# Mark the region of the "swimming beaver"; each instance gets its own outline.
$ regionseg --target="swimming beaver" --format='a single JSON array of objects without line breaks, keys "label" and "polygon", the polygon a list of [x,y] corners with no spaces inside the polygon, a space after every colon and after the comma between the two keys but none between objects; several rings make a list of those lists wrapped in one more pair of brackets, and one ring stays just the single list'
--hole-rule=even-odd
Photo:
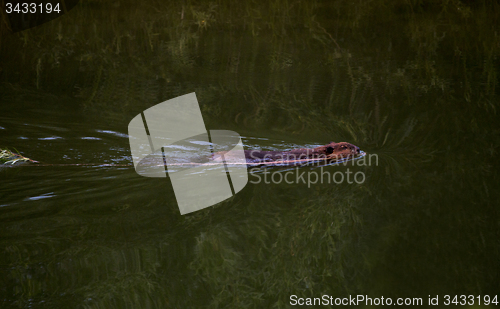
[{"label": "swimming beaver", "polygon": [[[362,154],[358,146],[345,142],[336,143],[332,142],[329,144],[311,149],[309,148],[303,148],[286,151],[272,151],[250,150],[244,150],[245,159],[247,164],[251,166],[266,165],[278,165],[287,166],[296,165],[313,162],[324,161],[331,163],[336,162],[340,162],[351,159]],[[236,158],[231,156],[231,154],[226,152],[218,152],[213,155],[213,161],[221,161],[223,155],[227,163],[231,164]]]}]

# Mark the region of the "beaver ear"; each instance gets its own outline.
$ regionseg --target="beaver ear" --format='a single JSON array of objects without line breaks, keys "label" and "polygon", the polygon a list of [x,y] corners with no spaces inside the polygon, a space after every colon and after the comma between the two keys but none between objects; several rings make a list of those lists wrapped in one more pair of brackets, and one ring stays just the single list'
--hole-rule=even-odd
[{"label": "beaver ear", "polygon": [[335,142],[331,141],[330,144],[335,144]]}]

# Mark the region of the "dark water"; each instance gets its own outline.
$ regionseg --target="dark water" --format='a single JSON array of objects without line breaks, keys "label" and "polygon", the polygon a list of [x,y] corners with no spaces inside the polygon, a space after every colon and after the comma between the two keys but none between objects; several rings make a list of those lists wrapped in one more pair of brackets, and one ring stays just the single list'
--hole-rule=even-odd
[{"label": "dark water", "polygon": [[[193,2],[166,4],[150,0],[140,4],[92,1],[79,5],[65,16],[38,27],[11,35],[3,24],[0,42],[0,147],[8,147],[44,164],[0,169],[0,308],[289,308],[291,294],[303,298],[327,295],[341,298],[365,295],[374,298],[420,297],[426,307],[430,296],[439,296],[439,306],[445,305],[446,295],[463,295],[493,299],[500,289],[499,149],[498,94],[500,61],[499,6],[495,2],[447,1],[297,2]],[[371,164],[325,166],[324,173],[362,173],[361,183],[307,183],[307,174],[319,170],[304,166],[296,171],[305,174],[306,181],[256,183],[255,177],[235,196],[212,207],[181,217],[170,180],[137,176],[132,165],[127,128],[129,121],[143,110],[161,102],[195,91],[208,130],[233,130],[240,134],[247,149],[283,150],[346,141],[377,157]]]}]

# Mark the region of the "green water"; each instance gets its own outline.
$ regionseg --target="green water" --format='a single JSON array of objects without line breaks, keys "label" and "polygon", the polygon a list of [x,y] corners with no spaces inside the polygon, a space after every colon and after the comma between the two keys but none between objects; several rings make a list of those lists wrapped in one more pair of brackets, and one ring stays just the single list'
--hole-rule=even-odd
[{"label": "green water", "polygon": [[[425,308],[429,297],[439,295],[439,305],[444,305],[445,295],[492,296],[500,292],[499,141],[500,6],[496,2],[452,1],[272,1],[190,1],[171,3],[150,0],[139,3],[87,1],[54,21],[12,35],[2,22],[0,41],[0,147],[17,148],[21,154],[44,164],[0,169],[0,308],[290,308],[290,296],[307,297],[365,295],[374,298],[422,297]],[[140,177],[132,168],[127,129],[129,121],[143,110],[161,102],[193,91],[197,94],[205,124],[208,130],[232,130],[240,133],[247,148],[282,150],[346,141],[379,158],[370,165],[327,166],[325,172],[361,172],[365,177],[363,183],[249,183],[235,196],[212,207],[181,217],[170,180]],[[297,171],[307,173],[318,169],[303,167]]]}]

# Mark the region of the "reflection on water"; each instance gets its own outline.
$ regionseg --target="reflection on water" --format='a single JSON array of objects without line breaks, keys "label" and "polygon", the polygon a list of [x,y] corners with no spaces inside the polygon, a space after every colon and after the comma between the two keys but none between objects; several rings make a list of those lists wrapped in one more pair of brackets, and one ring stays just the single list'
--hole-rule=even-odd
[{"label": "reflection on water", "polygon": [[[238,7],[222,1],[159,4],[153,1],[115,4],[97,1],[83,3],[61,18],[31,30],[1,36],[0,62],[0,145],[17,149],[21,154],[44,164],[0,169],[0,307],[171,308],[209,307],[250,308],[289,307],[290,294],[306,297],[365,295],[373,297],[422,297],[425,304],[429,295],[492,295],[499,290],[498,164],[496,158],[500,141],[497,117],[499,63],[498,4],[492,2],[450,1],[439,2],[423,1],[395,2],[382,0],[352,4],[344,1],[262,2],[243,1]],[[324,173],[363,173],[364,183],[307,182],[250,183],[235,196],[212,207],[181,217],[170,180],[138,176],[132,166],[126,126],[135,115],[159,102],[195,91],[207,129],[238,131],[248,149],[285,150],[346,141],[377,157],[377,164],[358,165],[354,163],[320,167]],[[316,171],[320,168],[300,167],[298,173]]]}]

